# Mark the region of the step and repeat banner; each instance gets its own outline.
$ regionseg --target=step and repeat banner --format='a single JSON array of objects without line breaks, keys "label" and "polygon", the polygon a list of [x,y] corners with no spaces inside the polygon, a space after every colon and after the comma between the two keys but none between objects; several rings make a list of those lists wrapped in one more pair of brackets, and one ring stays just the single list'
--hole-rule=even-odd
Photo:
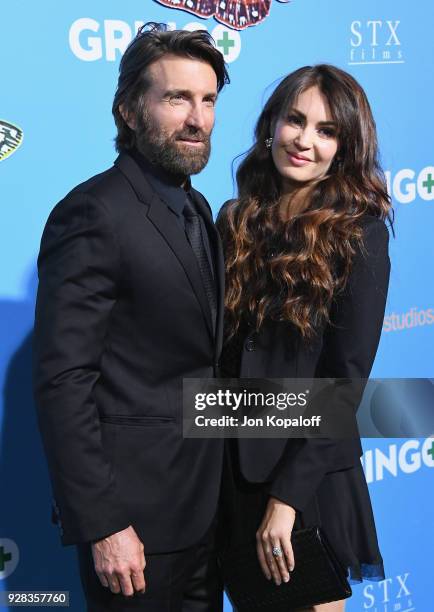
[{"label": "step and repeat banner", "polygon": [[[31,389],[31,339],[37,278],[36,261],[43,226],[53,205],[76,184],[111,165],[116,156],[113,144],[115,132],[111,111],[120,57],[139,26],[148,20],[166,22],[171,29],[208,29],[228,63],[231,81],[218,100],[211,161],[193,184],[207,196],[215,212],[234,192],[231,164],[234,158],[251,146],[253,125],[263,104],[280,78],[302,65],[327,62],[349,71],[365,88],[377,122],[383,164],[394,206],[396,238],[391,239],[391,283],[381,342],[372,376],[416,379],[434,377],[434,286],[432,275],[434,256],[434,86],[431,76],[434,48],[432,33],[434,6],[430,0],[363,0],[132,0],[18,1],[3,4],[1,11],[2,28],[0,116],[1,261],[0,292],[1,319],[0,374],[3,390],[0,417],[0,590],[70,590],[70,609],[78,612],[84,609],[73,548],[62,548],[56,527],[50,524],[51,492],[35,418]],[[432,583],[434,438],[364,440],[363,466],[369,485],[387,577],[385,581],[357,584],[346,608],[350,611],[394,612],[427,611],[434,609],[434,588]]]}]

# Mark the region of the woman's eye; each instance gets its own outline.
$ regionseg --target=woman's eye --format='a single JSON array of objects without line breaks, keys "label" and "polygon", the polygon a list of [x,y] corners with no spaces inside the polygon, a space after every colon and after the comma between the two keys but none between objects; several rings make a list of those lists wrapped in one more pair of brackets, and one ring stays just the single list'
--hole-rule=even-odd
[{"label": "woman's eye", "polygon": [[336,131],[332,128],[320,128],[319,133],[328,138],[331,138],[336,136]]},{"label": "woman's eye", "polygon": [[288,122],[297,126],[302,125],[302,120],[299,116],[295,115],[289,115],[288,118]]}]

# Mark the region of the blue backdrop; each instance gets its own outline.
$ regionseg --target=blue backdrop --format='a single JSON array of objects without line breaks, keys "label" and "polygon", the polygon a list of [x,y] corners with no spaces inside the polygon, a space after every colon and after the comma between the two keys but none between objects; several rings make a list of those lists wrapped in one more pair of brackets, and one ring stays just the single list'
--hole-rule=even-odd
[{"label": "blue backdrop", "polygon": [[[2,236],[0,372],[3,394],[0,410],[0,590],[71,590],[71,610],[84,610],[73,549],[61,549],[57,531],[50,523],[50,488],[35,419],[30,387],[31,335],[36,284],[35,262],[43,226],[53,205],[77,183],[109,166],[115,158],[111,109],[120,55],[140,24],[149,20],[164,21],[174,28],[206,28],[212,33],[229,64],[232,83],[219,97],[212,158],[204,172],[193,180],[196,187],[204,192],[216,211],[233,193],[230,161],[251,144],[253,124],[275,81],[299,66],[326,61],[350,71],[366,89],[377,123],[383,160],[396,213],[396,239],[391,241],[392,276],[382,339],[372,375],[384,377],[433,377],[434,285],[430,280],[434,249],[434,157],[432,152],[434,87],[430,74],[434,52],[432,29],[434,6],[430,0],[409,3],[403,0],[345,0],[294,0],[290,2],[272,1],[269,15],[249,28],[241,12],[237,20],[230,17],[232,5],[245,5],[251,2],[229,2],[225,13],[221,2],[181,0],[177,6],[215,5],[221,16],[204,19],[185,10],[171,8],[153,0],[92,0],[23,2],[16,0],[2,7],[0,154]],[[370,488],[387,576],[385,582],[356,585],[347,609],[383,612],[419,610],[425,612],[433,609],[432,556],[434,541],[432,526],[434,439],[370,440],[365,440],[363,462]],[[256,20],[254,9],[247,15]],[[240,28],[227,27],[222,20]]]}]

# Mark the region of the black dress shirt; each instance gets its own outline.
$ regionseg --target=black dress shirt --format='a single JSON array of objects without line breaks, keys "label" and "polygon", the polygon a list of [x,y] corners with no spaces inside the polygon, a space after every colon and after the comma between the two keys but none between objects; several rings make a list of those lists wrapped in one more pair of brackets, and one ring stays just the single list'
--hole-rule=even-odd
[{"label": "black dress shirt", "polygon": [[209,262],[212,274],[215,280],[215,262],[210,243],[210,239],[205,223],[192,195],[190,177],[179,175],[170,174],[160,167],[150,163],[143,155],[136,150],[129,152],[141,168],[147,180],[165,203],[174,215],[177,222],[185,233],[185,219],[183,211],[187,197],[189,198],[197,212],[200,220],[203,240],[205,249]]}]

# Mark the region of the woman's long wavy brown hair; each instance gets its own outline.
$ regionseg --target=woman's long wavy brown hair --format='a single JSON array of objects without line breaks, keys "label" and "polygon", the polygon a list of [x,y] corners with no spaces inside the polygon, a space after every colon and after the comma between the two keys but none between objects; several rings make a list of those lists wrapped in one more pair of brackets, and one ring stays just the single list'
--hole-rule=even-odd
[{"label": "woman's long wavy brown hair", "polygon": [[[229,202],[220,213],[217,224],[222,236],[226,262],[226,338],[231,337],[236,332],[243,317],[249,319],[258,330],[266,320],[285,321],[296,327],[305,339],[312,338],[321,324],[328,321],[332,298],[345,286],[356,247],[363,248],[361,220],[366,213],[392,223],[391,206],[384,175],[379,163],[375,122],[365,93],[353,77],[334,66],[322,64],[300,68],[286,77],[277,87],[267,102],[256,124],[255,142],[237,169],[238,199]],[[326,176],[310,186],[307,204],[302,212],[283,222],[280,215],[281,179],[264,141],[273,135],[275,124],[296,102],[299,94],[316,85],[327,100],[337,128],[338,150]]]}]

